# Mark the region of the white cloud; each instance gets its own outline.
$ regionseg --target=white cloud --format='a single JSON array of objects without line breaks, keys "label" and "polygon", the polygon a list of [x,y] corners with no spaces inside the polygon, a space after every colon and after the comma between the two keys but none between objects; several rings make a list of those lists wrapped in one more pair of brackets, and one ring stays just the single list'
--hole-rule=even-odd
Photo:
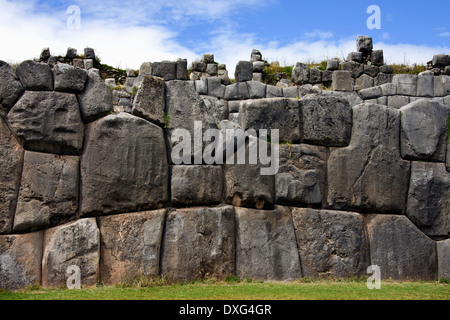
[{"label": "white cloud", "polygon": [[450,37],[450,32],[444,32],[438,35],[441,37]]},{"label": "white cloud", "polygon": [[[207,52],[214,53],[217,61],[226,64],[230,73],[230,77],[234,77],[234,67],[239,60],[249,60],[252,49],[259,49],[268,61],[278,61],[283,65],[292,65],[298,62],[317,62],[332,57],[346,58],[349,52],[355,51],[357,34],[342,38],[335,37],[331,31],[317,30],[305,34],[302,40],[285,43],[274,41],[261,41],[256,33],[239,34],[231,16],[240,6],[238,0],[228,1],[197,0],[186,2],[180,2],[173,0],[147,2],[142,0],[133,2],[134,6],[124,6],[117,0],[110,0],[100,3],[86,0],[73,1],[82,8],[83,17],[81,30],[67,30],[65,10],[55,13],[43,13],[36,8],[36,2],[26,2],[0,0],[0,42],[2,46],[0,59],[12,62],[18,62],[38,56],[43,47],[50,47],[52,54],[65,54],[67,47],[76,47],[79,51],[88,46],[93,47],[104,63],[117,67],[138,69],[141,63],[147,61],[175,60],[179,58],[186,58],[191,62]],[[437,46],[433,47],[407,44],[391,44],[380,42],[375,44],[375,49],[384,49],[385,60],[390,63],[417,63],[424,64],[431,59],[435,53],[450,53],[450,47]],[[175,13],[185,22],[191,17],[201,17],[206,20],[217,19],[209,36],[191,48],[182,45],[178,39],[184,36],[179,30],[172,30],[163,20]],[[244,6],[255,4],[257,0],[244,2]],[[108,12],[102,11],[105,6],[109,7]],[[135,8],[142,3],[141,11]],[[163,10],[170,10],[162,15]]]}]

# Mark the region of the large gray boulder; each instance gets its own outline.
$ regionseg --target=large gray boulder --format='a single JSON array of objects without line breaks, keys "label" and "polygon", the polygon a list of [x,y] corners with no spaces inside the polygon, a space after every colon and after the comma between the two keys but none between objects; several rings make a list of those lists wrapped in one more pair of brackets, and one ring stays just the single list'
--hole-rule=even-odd
[{"label": "large gray boulder", "polygon": [[160,210],[156,211],[152,211],[102,217],[98,218],[101,242],[101,257],[100,268],[101,282],[108,285],[127,283],[137,280],[141,277],[156,277],[159,275],[160,255],[160,250],[162,241],[164,224],[166,215],[166,210]]},{"label": "large gray boulder", "polygon": [[171,61],[163,61],[161,62],[154,62],[152,65],[152,75],[158,77],[162,78],[166,81],[174,80],[177,79],[177,62]]},{"label": "large gray boulder", "polygon": [[444,75],[440,75],[442,76],[434,77],[434,96],[437,97],[441,97],[445,96],[450,95],[450,76]]},{"label": "large gray boulder", "polygon": [[223,175],[222,168],[218,166],[210,166],[206,165],[202,166],[193,165],[187,166],[172,166],[172,172],[171,185],[172,203],[179,205],[205,205],[209,204],[211,205],[218,204],[222,201],[223,185]]},{"label": "large gray boulder", "polygon": [[405,106],[400,109],[402,115],[401,120],[401,154],[404,159],[411,160],[421,160],[445,162],[446,155],[447,133],[447,118],[448,111],[446,106],[436,101],[430,100],[420,99]]},{"label": "large gray boulder", "polygon": [[373,41],[371,37],[367,36],[359,36],[357,39],[357,50],[358,52],[367,53],[371,52],[373,49]]},{"label": "large gray boulder", "polygon": [[51,92],[39,92],[27,91],[10,111],[7,117],[7,121],[11,129],[27,150],[39,152],[53,153],[67,155],[79,155],[83,146],[84,126],[81,120],[80,110],[75,94]]},{"label": "large gray boulder", "polygon": [[241,103],[239,113],[239,124],[244,130],[251,129],[257,130],[264,129],[271,130],[275,129],[279,130],[279,139],[285,141],[289,141],[292,143],[297,143],[301,140],[299,116],[299,104],[297,99],[276,98],[249,100]]},{"label": "large gray boulder", "polygon": [[433,56],[432,62],[432,66],[435,68],[443,68],[450,65],[450,56],[445,54],[437,54]]},{"label": "large gray boulder", "polygon": [[314,144],[323,146],[342,147],[347,146],[350,142],[352,127],[352,109],[347,99],[335,96],[327,95],[311,95],[304,96],[299,102],[300,114],[300,135],[304,143]]},{"label": "large gray boulder", "polygon": [[246,100],[250,98],[249,91],[249,89],[246,82],[237,82],[237,83],[226,86],[224,95],[224,99],[229,100]]},{"label": "large gray boulder", "polygon": [[402,213],[404,208],[404,202],[406,198],[410,163],[401,159],[399,147],[400,111],[388,107],[374,104],[362,104],[353,108],[353,128],[352,137],[349,147],[331,150],[328,162],[328,207],[339,210],[397,213]]},{"label": "large gray boulder", "polygon": [[266,89],[267,85],[261,82],[257,81],[247,81],[247,85],[250,98],[251,99],[261,99],[266,98]]},{"label": "large gray boulder", "polygon": [[292,81],[295,84],[299,85],[303,85],[309,83],[310,77],[310,70],[308,66],[308,65],[301,63],[297,63],[293,69],[292,72]]},{"label": "large gray boulder", "polygon": [[0,60],[0,117],[4,117],[19,99],[24,91],[23,87],[18,77],[13,69],[9,64],[5,62]]},{"label": "large gray boulder", "polygon": [[88,77],[86,85],[83,91],[78,95],[78,99],[80,106],[80,110],[83,122],[88,123],[92,122],[110,113],[113,108],[113,102],[111,90],[101,78],[99,74],[91,70],[88,73]]},{"label": "large gray boulder", "polygon": [[235,73],[235,79],[236,83],[238,82],[242,82],[251,81],[253,78],[253,66],[252,62],[246,61],[239,61],[236,66]]},{"label": "large gray boulder", "polygon": [[325,194],[326,174],[326,162],[327,152],[325,147],[322,147],[302,144],[304,145],[280,145],[280,166],[279,171],[275,177],[275,188],[276,202],[280,204],[293,205],[321,205]]},{"label": "large gray boulder", "polygon": [[369,240],[371,263],[380,267],[382,279],[405,280],[410,280],[417,279],[434,281],[437,276],[437,262],[436,243],[421,232],[405,216],[383,215],[367,215],[365,218],[366,228]]},{"label": "large gray boulder", "polygon": [[290,208],[277,206],[274,210],[268,211],[257,210],[241,208],[236,208],[236,275],[241,278],[247,278],[263,280],[276,280],[281,281],[298,279],[302,277],[300,262]]},{"label": "large gray boulder", "polygon": [[80,68],[65,64],[57,64],[53,69],[55,84],[55,91],[61,92],[76,93],[81,93],[85,86],[88,77],[86,70],[80,69]]},{"label": "large gray boulder", "polygon": [[343,64],[343,71],[347,71],[350,72],[350,73],[354,79],[356,79],[362,75],[363,75],[364,71],[364,65],[353,61],[349,61],[344,63]]},{"label": "large gray boulder", "polygon": [[338,70],[333,72],[332,79],[332,83],[333,91],[353,91],[354,85],[354,80],[352,76],[351,72],[343,70]]},{"label": "large gray boulder", "polygon": [[11,132],[2,118],[0,118],[0,200],[0,234],[4,234],[11,233],[12,229],[20,182],[23,163],[23,158],[24,152],[20,144]]},{"label": "large gray boulder", "polygon": [[431,238],[440,239],[450,237],[450,173],[446,172],[445,164],[440,163],[412,162],[411,177],[407,201],[406,214],[411,221],[423,232]]},{"label": "large gray boulder", "polygon": [[163,79],[151,76],[144,76],[142,83],[139,85],[137,93],[133,103],[132,113],[135,115],[160,125],[164,125],[165,103],[165,83]]},{"label": "large gray boulder", "polygon": [[162,206],[168,199],[168,190],[169,170],[167,160],[163,129],[143,119],[124,113],[107,116],[87,126],[87,138],[81,162],[81,216],[85,217],[148,210]]},{"label": "large gray boulder", "polygon": [[97,284],[99,279],[100,243],[100,233],[95,218],[83,219],[73,223],[49,229],[44,232],[44,239],[42,265],[42,286],[56,288],[67,285],[67,281],[70,274],[66,273],[70,266],[76,266],[80,268],[81,276],[80,278],[82,286],[93,286]]},{"label": "large gray boulder", "polygon": [[248,144],[237,145],[236,155],[238,156],[241,152],[245,152],[245,164],[238,164],[238,160],[231,164],[224,164],[225,188],[225,200],[227,204],[232,204],[236,207],[247,207],[261,209],[271,207],[275,200],[275,180],[274,175],[262,175],[261,169],[269,167],[261,164],[259,156],[256,164],[250,164],[250,149]]},{"label": "large gray boulder", "polygon": [[14,232],[27,232],[40,230],[59,225],[75,219],[78,211],[79,193],[79,157],[62,156],[25,151],[20,189],[15,216],[14,225]]},{"label": "large gray boulder", "polygon": [[295,208],[292,213],[299,253],[302,265],[303,276],[308,277],[321,277],[344,278],[359,277],[365,275],[367,266],[370,265],[369,246],[364,229],[364,224],[362,215],[356,213],[346,212]]},{"label": "large gray boulder", "polygon": [[399,95],[412,96],[416,96],[417,94],[417,84],[418,76],[405,74],[398,74],[393,76],[393,82],[397,87],[397,94]]},{"label": "large gray boulder", "polygon": [[438,278],[441,279],[450,279],[450,239],[445,240],[437,242],[436,245],[437,245],[438,265]]},{"label": "large gray boulder", "polygon": [[222,279],[234,273],[235,263],[235,214],[232,206],[221,206],[223,207],[206,208],[202,207],[176,210],[168,213],[166,222],[161,255],[161,274],[169,280],[182,281],[209,278],[215,278]]},{"label": "large gray boulder", "polygon": [[429,74],[425,75],[419,75],[417,79],[417,96],[422,97],[434,97],[434,75],[432,74]]},{"label": "large gray boulder", "polygon": [[54,87],[53,73],[51,68],[48,64],[35,62],[30,60],[27,60],[18,65],[16,69],[16,72],[25,90],[36,90],[53,91]]},{"label": "large gray boulder", "polygon": [[38,232],[22,235],[14,235],[0,236],[0,289],[12,290],[23,289],[29,286],[40,285],[41,281],[42,248],[43,236],[43,232]]}]

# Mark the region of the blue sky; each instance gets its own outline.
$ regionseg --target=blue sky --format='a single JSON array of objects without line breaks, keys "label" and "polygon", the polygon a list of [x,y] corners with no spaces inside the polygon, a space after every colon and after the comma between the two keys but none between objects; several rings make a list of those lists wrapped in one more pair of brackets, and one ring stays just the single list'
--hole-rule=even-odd
[{"label": "blue sky", "polygon": [[[209,0],[178,1],[172,0],[105,1],[71,0],[67,1],[17,0],[0,0],[0,60],[15,62],[38,56],[42,48],[49,46],[53,54],[64,54],[67,47],[74,47],[81,51],[87,46],[93,47],[104,62],[117,67],[138,69],[142,62],[169,59],[186,58],[190,61],[200,58],[203,53],[214,53],[218,62],[226,63],[231,72],[238,60],[249,60],[252,48],[260,49],[266,59],[284,64],[317,61],[333,57],[346,57],[348,53],[355,50],[357,35],[368,35],[373,37],[376,49],[383,49],[388,63],[426,63],[436,53],[450,53],[450,24],[447,16],[450,11],[450,0],[408,1],[363,0],[337,1],[250,0],[246,1],[230,0],[217,1]],[[370,5],[377,5],[381,11],[381,30],[371,30],[367,29],[367,21],[371,15],[366,12]],[[67,24],[67,8],[74,4],[80,8],[80,29],[68,29]]]}]

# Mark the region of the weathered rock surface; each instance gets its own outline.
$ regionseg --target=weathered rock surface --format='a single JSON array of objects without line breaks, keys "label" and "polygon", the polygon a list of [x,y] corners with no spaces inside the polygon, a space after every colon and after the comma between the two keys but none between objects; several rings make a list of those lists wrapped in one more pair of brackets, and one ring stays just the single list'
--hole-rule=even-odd
[{"label": "weathered rock surface", "polygon": [[399,95],[412,96],[416,96],[417,92],[417,82],[418,76],[405,74],[398,74],[393,76],[393,82],[397,87],[397,94]]},{"label": "weathered rock surface", "polygon": [[305,64],[301,63],[297,63],[295,67],[293,68],[292,73],[292,80],[295,84],[300,85],[302,85],[308,83],[310,79],[310,71],[309,67]]},{"label": "weathered rock surface", "polygon": [[43,229],[65,223],[75,218],[78,211],[79,175],[79,157],[62,156],[31,152],[25,152],[21,183],[14,222],[14,232],[28,232]]},{"label": "weathered rock surface", "polygon": [[37,232],[24,235],[16,235],[0,236],[0,289],[13,290],[20,289],[37,284],[40,285],[41,281],[42,244],[43,236],[43,232]]},{"label": "weathered rock surface", "polygon": [[256,164],[250,164],[250,149],[248,145],[239,145],[236,154],[237,158],[241,152],[245,152],[245,164],[238,164],[238,161],[233,162],[236,164],[224,164],[225,188],[225,199],[227,204],[232,204],[236,207],[247,207],[260,209],[269,208],[273,205],[275,198],[275,179],[273,175],[261,175],[261,168],[268,167],[262,165],[259,159],[257,159]]},{"label": "weathered rock surface", "polygon": [[118,213],[135,212],[157,208],[168,200],[168,186],[169,172],[163,130],[155,125],[143,119],[124,113],[107,116],[87,126],[87,136],[85,149],[81,161],[81,215],[85,217]]},{"label": "weathered rock surface", "polygon": [[0,117],[4,117],[8,112],[20,98],[24,91],[23,87],[18,77],[13,69],[9,64],[5,62],[0,60]]},{"label": "weathered rock surface", "polygon": [[370,248],[371,264],[380,266],[382,279],[405,280],[412,279],[435,280],[437,276],[437,260],[436,243],[422,233],[405,216],[381,215],[367,215],[365,219]]},{"label": "weathered rock surface", "polygon": [[336,96],[308,95],[299,100],[300,116],[300,135],[304,143],[316,144],[318,145],[340,147],[347,146],[350,141],[352,128],[352,109],[347,99],[344,99]]},{"label": "weathered rock surface", "polygon": [[293,219],[302,267],[303,276],[308,277],[321,277],[344,278],[358,277],[365,275],[366,269],[370,264],[369,250],[369,246],[365,232],[363,219],[360,214],[345,212],[295,208],[292,213]]},{"label": "weathered rock surface", "polygon": [[235,73],[235,78],[236,82],[242,82],[251,81],[253,78],[253,66],[252,62],[246,61],[239,61],[236,66]]},{"label": "weathered rock surface", "polygon": [[141,84],[140,84],[134,101],[132,110],[133,114],[160,125],[164,125],[165,101],[165,84],[164,79],[150,76],[145,76]]},{"label": "weathered rock surface", "polygon": [[408,195],[406,214],[411,221],[423,232],[430,237],[435,238],[445,238],[450,237],[450,173],[446,172],[445,164],[439,163],[412,162],[410,185]]},{"label": "weathered rock surface", "polygon": [[236,275],[241,278],[247,278],[265,280],[294,280],[302,277],[300,262],[290,208],[277,206],[273,211],[265,211],[241,208],[236,208]]},{"label": "weathered rock surface", "polygon": [[276,202],[281,204],[312,205],[321,205],[325,194],[326,172],[326,148],[317,146],[305,145],[282,145],[280,148],[280,168],[275,177],[275,186]]},{"label": "weathered rock surface", "polygon": [[297,143],[301,140],[299,116],[299,105],[297,99],[275,98],[268,99],[248,100],[240,104],[239,119],[239,124],[244,130],[251,129],[257,130],[264,129],[270,130],[275,129],[279,129],[279,136],[280,140],[289,141]]},{"label": "weathered rock surface", "polygon": [[113,108],[113,103],[111,91],[110,89],[96,72],[92,71],[89,71],[86,85],[82,93],[78,94],[78,99],[80,106],[80,110],[82,119],[85,123],[89,123],[94,121],[110,113]]},{"label": "weathered rock surface", "polygon": [[221,167],[217,166],[201,166],[193,165],[191,166],[172,166],[172,172],[171,187],[172,201],[174,204],[183,205],[197,205],[208,204],[212,205],[220,203],[222,199],[223,189],[223,172]]},{"label": "weathered rock surface", "polygon": [[101,282],[107,284],[118,284],[130,282],[137,279],[142,276],[147,277],[157,277],[159,274],[160,254],[166,210],[152,211],[102,217],[98,218],[100,231],[101,245],[101,259],[100,266]]},{"label": "weathered rock surface", "polygon": [[440,241],[436,243],[437,247],[438,263],[438,278],[441,279],[449,279],[450,277],[450,239],[448,239],[444,241]]},{"label": "weathered rock surface", "polygon": [[332,81],[333,91],[352,91],[354,87],[354,80],[352,76],[351,72],[343,70],[335,71],[334,70],[332,77]]},{"label": "weathered rock surface", "polygon": [[436,101],[421,99],[401,108],[401,154],[404,159],[411,160],[421,160],[445,162],[446,154],[447,130],[447,117],[448,111],[446,106]]},{"label": "weathered rock surface", "polygon": [[44,63],[40,63],[29,60],[27,60],[18,65],[16,69],[16,72],[25,90],[37,90],[52,91],[54,87],[53,74],[52,70],[50,66]]},{"label": "weathered rock surface", "polygon": [[42,285],[45,287],[59,287],[67,285],[67,280],[70,274],[65,274],[69,266],[79,266],[81,273],[81,286],[92,286],[98,284],[99,272],[100,248],[100,233],[94,217],[89,219],[83,219],[73,223],[49,229],[44,232],[44,244],[42,264]]},{"label": "weathered rock surface", "polygon": [[24,152],[21,146],[11,132],[2,118],[0,118],[0,234],[11,233],[12,229],[18,194],[20,184]]},{"label": "weathered rock surface", "polygon": [[353,108],[353,126],[352,139],[349,146],[345,148],[331,150],[328,162],[328,207],[339,210],[383,212],[390,213],[402,213],[406,197],[410,164],[400,158],[399,142],[400,118],[400,112],[394,109],[374,104],[363,104]]},{"label": "weathered rock surface", "polygon": [[81,119],[80,110],[75,94],[51,92],[39,92],[27,91],[10,111],[7,117],[7,121],[11,129],[15,134],[27,150],[39,152],[44,152],[68,155],[75,155],[80,154],[83,144],[84,127]]},{"label": "weathered rock surface", "polygon": [[78,93],[82,92],[85,86],[88,77],[86,70],[85,70],[65,64],[57,64],[53,70],[54,74],[55,86],[55,91],[62,92],[74,93]]},{"label": "weathered rock surface", "polygon": [[229,206],[222,207],[181,209],[168,213],[165,228],[165,233],[163,241],[161,261],[161,274],[168,279],[180,281],[208,278],[217,278],[222,279],[234,273],[235,259],[235,216],[233,207]]}]

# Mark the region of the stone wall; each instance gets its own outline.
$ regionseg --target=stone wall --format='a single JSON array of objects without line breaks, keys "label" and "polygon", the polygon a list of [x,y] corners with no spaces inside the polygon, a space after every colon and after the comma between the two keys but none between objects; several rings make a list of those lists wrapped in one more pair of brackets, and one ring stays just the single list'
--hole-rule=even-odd
[{"label": "stone wall", "polygon": [[[450,150],[448,146],[450,79],[447,75],[392,75],[392,82],[356,91],[354,85],[356,80],[348,70],[335,70],[332,75],[334,92],[304,84],[283,88],[263,84],[254,69],[261,70],[262,55],[255,49],[250,60],[238,62],[234,84],[228,83],[226,67],[215,63],[212,55],[206,55],[196,63],[195,80],[187,80],[187,61],[144,63],[138,76],[129,73],[126,86],[130,92],[109,88],[96,69],[84,70],[68,60],[49,65],[50,56],[41,56],[41,62],[26,61],[14,68],[0,61],[0,288],[15,289],[38,283],[49,288],[66,285],[68,266],[80,266],[82,286],[123,283],[140,276],[162,276],[174,281],[225,277],[229,275],[266,280],[292,280],[304,277],[326,277],[345,278],[365,275],[369,265],[380,265],[382,278],[431,280],[449,277],[450,251]],[[260,176],[260,165],[220,164],[175,165],[170,156],[174,145],[170,134],[181,128],[193,133],[195,121],[202,121],[203,129],[278,129],[281,142],[278,173],[271,176]],[[361,64],[378,59],[380,54],[362,49]]]}]

